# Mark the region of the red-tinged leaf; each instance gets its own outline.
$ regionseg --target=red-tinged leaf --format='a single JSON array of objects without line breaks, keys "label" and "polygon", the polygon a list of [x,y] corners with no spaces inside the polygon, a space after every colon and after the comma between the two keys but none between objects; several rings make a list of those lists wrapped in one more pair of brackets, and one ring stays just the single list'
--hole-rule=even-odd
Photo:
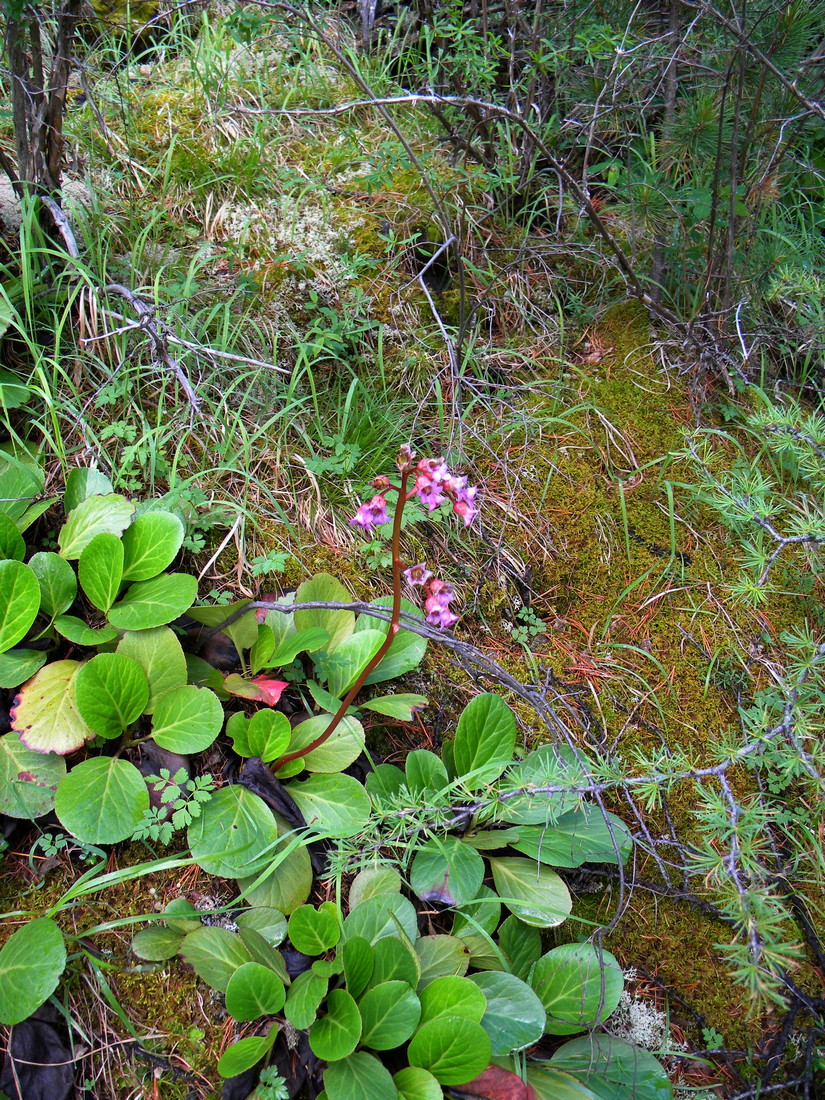
[{"label": "red-tinged leaf", "polygon": [[535,1100],[535,1092],[531,1085],[524,1082],[514,1073],[495,1065],[490,1065],[484,1072],[471,1081],[457,1088],[453,1086],[450,1092],[463,1100]]},{"label": "red-tinged leaf", "polygon": [[225,678],[224,684],[225,690],[231,694],[242,698],[260,702],[268,706],[274,706],[279,700],[284,689],[288,686],[287,682],[273,679],[263,676],[247,679],[237,674],[231,674]]}]

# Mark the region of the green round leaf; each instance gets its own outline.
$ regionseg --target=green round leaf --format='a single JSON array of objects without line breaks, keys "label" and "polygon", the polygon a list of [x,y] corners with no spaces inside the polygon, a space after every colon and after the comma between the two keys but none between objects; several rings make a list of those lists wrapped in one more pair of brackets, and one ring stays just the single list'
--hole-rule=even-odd
[{"label": "green round leaf", "polygon": [[64,498],[64,510],[67,515],[83,501],[92,495],[105,495],[113,493],[113,486],[109,478],[100,471],[94,468],[76,468],[71,469],[67,477]]},{"label": "green round leaf", "polygon": [[12,649],[0,655],[0,688],[15,688],[34,675],[46,662],[48,658],[48,653],[44,651],[23,649]]},{"label": "green round leaf", "polygon": [[555,867],[573,868],[581,866],[585,862],[623,863],[632,851],[633,841],[625,824],[615,815],[596,806],[584,805],[563,815],[551,824],[520,826],[518,839],[510,844],[514,849],[532,858]]},{"label": "green round leaf", "polygon": [[[365,681],[366,686],[398,678],[417,668],[426,653],[427,639],[411,631],[403,628],[397,632],[387,653],[376,668],[368,676]],[[377,630],[386,635],[390,624],[363,613],[358,619],[355,627],[356,631],[365,630]],[[421,619],[421,610],[409,600],[401,599],[401,610],[417,618]],[[393,600],[391,596],[371,601],[372,606],[386,610],[391,608]]]},{"label": "green round leaf", "polygon": [[286,716],[282,712],[269,709],[262,709],[255,713],[249,721],[246,733],[249,755],[258,756],[266,763],[276,760],[285,753],[292,737],[292,729]]},{"label": "green round leaf", "polygon": [[498,927],[501,916],[501,906],[497,894],[487,886],[482,885],[473,901],[463,906],[456,912],[452,929],[452,935],[479,935],[484,932],[492,936]]},{"label": "green round leaf", "polygon": [[362,1044],[376,1050],[390,1050],[400,1046],[412,1036],[419,1022],[421,1011],[420,999],[405,981],[389,981],[375,986],[367,991],[359,1001],[359,1009],[363,1023]]},{"label": "green round leaf", "polygon": [[398,1091],[388,1070],[372,1055],[359,1051],[346,1058],[330,1064],[324,1074],[324,1085],[329,1100],[398,1100]]},{"label": "green round leaf", "polygon": [[104,532],[119,536],[129,524],[134,513],[134,506],[122,496],[115,494],[89,496],[76,505],[69,513],[58,537],[60,555],[67,560],[78,559],[85,548],[96,535]]},{"label": "green round leaf", "polygon": [[512,974],[488,973],[475,974],[469,979],[480,989],[486,999],[487,1008],[480,1022],[491,1038],[493,1055],[502,1056],[529,1046],[541,1039],[545,1029],[545,1012],[540,1000],[528,985]]},{"label": "green round leaf", "polygon": [[272,970],[255,962],[249,962],[238,968],[232,975],[226,988],[225,1001],[227,1011],[238,1021],[248,1021],[278,1013],[285,1003],[286,993],[284,984]]},{"label": "green round leaf", "polygon": [[90,541],[81,552],[78,564],[78,574],[81,586],[92,603],[102,611],[107,612],[116,598],[122,581],[124,552],[120,537],[108,532],[101,532]]},{"label": "green round leaf", "polygon": [[542,954],[541,935],[537,928],[525,924],[516,917],[511,915],[502,924],[498,931],[498,941],[510,964],[511,971],[523,980],[528,981],[531,968]]},{"label": "green round leaf", "polygon": [[275,908],[259,906],[244,911],[235,919],[239,929],[246,928],[252,929],[259,933],[270,947],[277,947],[287,936],[287,921],[285,915]]},{"label": "green round leaf", "polygon": [[176,619],[191,606],[197,594],[197,579],[187,574],[172,573],[149,580],[133,583],[119,602],[112,607],[108,614],[108,621],[118,629],[129,630],[148,629],[168,624]]},{"label": "green round leaf", "polygon": [[134,954],[145,961],[156,962],[165,961],[177,955],[183,939],[182,935],[169,927],[154,926],[140,930],[132,939],[131,948]]},{"label": "green round leaf", "polygon": [[100,736],[108,738],[117,737],[142,714],[148,700],[149,690],[144,670],[136,662],[120,653],[102,653],[94,657],[80,668],[75,678],[74,684],[77,707],[83,720]]},{"label": "green round leaf", "polygon": [[[596,1100],[595,1094],[574,1077],[553,1068],[548,1061],[540,1061],[528,1059],[526,1065],[526,1081],[532,1087],[536,1100]],[[613,1100],[626,1100],[623,1096],[613,1096]]]},{"label": "green round leaf", "polygon": [[204,805],[200,816],[188,828],[188,840],[193,859],[208,873],[227,878],[236,878],[257,873],[273,860],[273,853],[278,837],[277,825],[272,814],[260,798],[241,785],[233,785],[221,789]]},{"label": "green round leaf", "polygon": [[517,730],[514,713],[500,696],[491,692],[474,697],[461,714],[457,725],[454,747],[454,762],[456,775],[463,777],[464,784],[471,790],[477,790],[497,778],[513,758]]},{"label": "green round leaf", "polygon": [[410,872],[410,886],[421,900],[447,906],[457,906],[464,905],[475,898],[482,884],[485,872],[484,860],[475,850],[454,836],[446,835],[437,838],[433,837],[424,843],[414,857]]},{"label": "green round leaf", "polygon": [[274,1023],[266,1036],[250,1036],[242,1039],[233,1044],[227,1049],[219,1060],[217,1068],[220,1075],[226,1078],[236,1077],[250,1069],[264,1058],[274,1043],[278,1028]]},{"label": "green round leaf", "polygon": [[118,636],[118,630],[112,626],[105,626],[98,629],[91,628],[78,617],[63,614],[56,618],[54,624],[56,631],[72,643],[85,647],[99,646],[115,640]]},{"label": "green round leaf", "polygon": [[302,973],[295,979],[289,989],[284,1013],[291,1024],[298,1030],[305,1030],[314,1022],[319,1007],[327,993],[329,981],[316,974],[312,969]]},{"label": "green round leaf", "polygon": [[149,807],[149,797],[145,782],[138,769],[127,761],[106,757],[95,757],[84,761],[74,767],[58,787],[55,800],[55,811],[61,823],[76,839],[89,844],[112,844],[128,838],[135,830]]},{"label": "green round leaf", "polygon": [[[334,773],[343,771],[359,757],[364,747],[364,731],[360,721],[348,715],[341,721],[332,734],[324,743],[301,758],[300,763],[307,771],[323,773]],[[327,729],[330,723],[330,717],[326,715],[319,715],[302,722],[292,730],[289,745],[290,752],[302,749],[311,743]]]},{"label": "green round leaf", "polygon": [[0,738],[0,812],[14,818],[31,819],[41,816],[52,809],[57,786],[66,773],[66,767],[63,758],[52,753],[45,754],[31,751],[22,744],[18,733],[12,732]]},{"label": "green round leaf", "polygon": [[309,956],[320,956],[338,943],[341,933],[338,917],[338,907],[331,903],[323,902],[318,909],[310,905],[304,905],[294,910],[289,919],[288,930],[290,940],[297,950]]},{"label": "green round leaf", "polygon": [[74,680],[82,665],[75,661],[57,661],[44,666],[21,688],[11,712],[12,729],[20,733],[21,742],[34,751],[42,753],[53,752],[65,755],[74,751],[94,737],[94,732],[82,718],[77,708],[74,690]]},{"label": "green round leaf", "polygon": [[429,1071],[416,1067],[409,1066],[399,1071],[393,1076],[393,1080],[399,1092],[401,1100],[443,1100],[443,1092],[441,1086]]},{"label": "green round leaf", "polygon": [[537,961],[531,977],[531,984],[547,1012],[547,1031],[551,1034],[566,1035],[581,1031],[607,1019],[618,1005],[624,988],[624,977],[618,962],[611,953],[603,950],[599,952],[589,943],[562,945],[547,952]]},{"label": "green round leaf", "polygon": [[[287,915],[307,900],[312,887],[313,875],[310,857],[306,845],[299,844],[285,856],[280,853],[288,841],[284,840],[269,860],[269,873],[263,881],[254,886],[257,876],[239,877],[238,886],[241,891],[251,890],[246,896],[247,904],[275,909]],[[274,814],[279,833],[289,832],[288,826]]]},{"label": "green round leaf", "polygon": [[0,653],[5,652],[22,640],[34,622],[39,609],[41,596],[39,583],[31,568],[19,561],[3,559],[0,563]]},{"label": "green round leaf", "polygon": [[408,1058],[411,1065],[427,1069],[442,1085],[453,1086],[464,1084],[478,1076],[491,1062],[491,1044],[487,1032],[478,1024],[459,1016],[441,1016],[422,1025],[411,1041],[408,1050]]},{"label": "green round leaf", "polygon": [[77,596],[77,579],[74,571],[70,564],[56,553],[50,552],[41,552],[32,556],[28,563],[37,578],[41,593],[41,611],[51,618],[63,613],[71,606]]},{"label": "green round leaf", "polygon": [[371,944],[386,936],[398,937],[403,932],[412,942],[416,940],[418,933],[417,916],[415,908],[408,899],[399,894],[387,894],[366,899],[345,918],[342,939],[347,940],[353,937],[361,937]]},{"label": "green round leaf", "polygon": [[330,775],[321,773],[312,775],[304,781],[289,784],[289,792],[301,811],[306,822],[317,836],[336,838],[349,837],[361,831],[370,814],[371,801],[363,785],[351,776],[338,774]]},{"label": "green round leaf", "polygon": [[626,1096],[636,1100],[670,1100],[673,1094],[670,1081],[665,1070],[651,1053],[607,1035],[596,1033],[566,1042],[553,1055],[550,1066],[574,1077],[583,1083],[598,1100],[623,1100]]},{"label": "green round leaf", "polygon": [[215,988],[225,993],[232,975],[242,966],[252,961],[251,954],[239,936],[219,927],[203,926],[184,936],[179,952],[182,958],[194,968],[199,977]]},{"label": "green round leaf", "polygon": [[344,942],[338,952],[342,959],[345,978],[347,988],[351,995],[356,998],[362,994],[369,984],[374,968],[374,949],[367,940],[359,936],[353,936]]},{"label": "green round leaf", "polygon": [[[295,627],[299,630],[318,628],[327,632],[328,638],[325,648],[327,652],[331,652],[347,637],[354,631],[355,615],[351,611],[319,610],[300,610],[294,613]],[[295,603],[312,602],[347,602],[351,600],[351,593],[335,578],[328,574],[321,573],[301,584],[295,594]]]},{"label": "green round leaf", "polygon": [[368,867],[359,872],[351,883],[348,896],[348,904],[350,911],[367,898],[388,893],[399,893],[401,889],[401,878],[397,871],[392,867],[385,864],[378,864],[373,867]]},{"label": "green round leaf", "polygon": [[165,905],[163,912],[167,927],[181,935],[183,935],[202,927],[201,914],[186,898],[174,898]]},{"label": "green round leaf", "polygon": [[213,743],[223,727],[224,714],[221,702],[211,690],[188,685],[170,689],[158,699],[154,708],[152,732],[153,740],[164,749],[181,754],[189,754],[203,751]]},{"label": "green round leaf", "polygon": [[420,978],[419,962],[413,948],[406,941],[392,937],[383,937],[375,942],[372,948],[374,963],[369,986],[375,986],[388,981],[399,980],[407,983],[411,988],[416,989]]},{"label": "green round leaf", "polygon": [[317,1057],[330,1063],[346,1057],[354,1051],[361,1037],[362,1027],[361,1016],[354,1000],[349,993],[341,989],[335,989],[328,995],[326,1015],[322,1017],[309,1029],[309,1045]]},{"label": "green round leaf", "polygon": [[183,522],[173,513],[162,511],[150,511],[138,516],[123,534],[122,540],[124,552],[123,581],[144,581],[155,577],[166,569],[171,564],[181,547],[185,533]]},{"label": "green round leaf", "polygon": [[5,512],[0,512],[0,559],[12,559],[22,562],[26,555],[26,544],[15,523]]},{"label": "green round leaf", "polygon": [[65,966],[67,957],[63,935],[57,924],[49,918],[39,918],[29,922],[13,933],[0,951],[0,1023],[14,1025],[29,1017],[56,989]]},{"label": "green round leaf", "polygon": [[336,697],[342,698],[383,644],[386,636],[384,632],[373,630],[366,630],[351,635],[340,642],[334,649],[328,652],[328,658],[324,666],[328,677],[327,690]]},{"label": "green round leaf", "polygon": [[151,629],[125,632],[116,650],[134,660],[144,669],[149,685],[149,700],[144,712],[152,715],[158,698],[172,689],[186,685],[188,679],[186,658],[177,635],[167,625]]},{"label": "green round leaf", "polygon": [[435,979],[420,991],[421,1012],[421,1023],[443,1016],[460,1016],[480,1024],[487,1007],[486,998],[480,988],[470,979],[456,975],[445,975]]},{"label": "green round leaf", "polygon": [[463,976],[467,971],[470,961],[470,939],[443,935],[421,936],[415,943],[415,950],[419,960],[420,970],[419,991],[438,977],[449,975]]},{"label": "green round leaf", "polygon": [[553,927],[563,922],[571,914],[572,900],[565,884],[557,874],[529,859],[517,858],[489,858],[496,889],[502,901],[512,913],[525,923],[537,927]]},{"label": "green round leaf", "polygon": [[53,808],[56,788],[66,774],[66,765],[62,757],[52,753],[45,754],[31,751],[21,743],[19,733],[10,733],[0,737],[0,812],[12,818],[34,819],[47,813]]}]

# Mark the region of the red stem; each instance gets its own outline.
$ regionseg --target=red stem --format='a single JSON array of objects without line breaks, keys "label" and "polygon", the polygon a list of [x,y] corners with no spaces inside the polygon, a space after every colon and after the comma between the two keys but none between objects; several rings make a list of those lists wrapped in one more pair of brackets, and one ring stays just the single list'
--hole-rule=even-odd
[{"label": "red stem", "polygon": [[292,761],[303,757],[326,742],[341,722],[353,700],[360,690],[370,673],[376,668],[388,651],[399,629],[401,602],[401,574],[400,539],[402,515],[408,497],[406,489],[410,471],[402,471],[395,509],[391,542],[393,602],[391,619],[386,638],[376,653],[366,665],[346,695],[326,730],[306,747],[286,755],[276,762],[275,770]]}]

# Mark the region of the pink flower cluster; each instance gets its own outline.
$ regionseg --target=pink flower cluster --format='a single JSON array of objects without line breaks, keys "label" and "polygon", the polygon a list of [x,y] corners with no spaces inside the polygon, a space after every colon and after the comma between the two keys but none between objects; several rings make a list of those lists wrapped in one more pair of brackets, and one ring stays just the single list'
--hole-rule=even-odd
[{"label": "pink flower cluster", "polygon": [[413,493],[432,511],[446,500],[452,501],[454,513],[463,519],[465,526],[469,526],[478,511],[474,504],[478,486],[469,486],[466,476],[453,476],[442,459],[421,459],[416,466],[417,475]]},{"label": "pink flower cluster", "polygon": [[355,516],[350,520],[350,524],[360,526],[368,530],[375,526],[379,526],[389,522],[390,518],[387,508],[385,495],[379,494],[374,496],[369,502],[361,505],[357,511]]},{"label": "pink flower cluster", "polygon": [[449,604],[454,597],[454,590],[452,585],[434,577],[431,571],[426,568],[426,563],[421,563],[405,570],[403,574],[405,578],[411,586],[420,586],[425,588],[428,594],[425,600],[426,621],[432,625],[447,628],[455,624],[460,616],[449,610]]}]

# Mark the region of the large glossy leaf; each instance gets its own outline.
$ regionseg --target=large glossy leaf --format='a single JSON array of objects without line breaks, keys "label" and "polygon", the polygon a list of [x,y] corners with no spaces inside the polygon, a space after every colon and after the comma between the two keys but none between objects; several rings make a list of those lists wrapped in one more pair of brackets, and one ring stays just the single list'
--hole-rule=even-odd
[{"label": "large glossy leaf", "polygon": [[41,597],[40,609],[46,615],[51,618],[61,614],[67,610],[75,600],[77,593],[77,579],[73,568],[67,561],[54,552],[40,552],[32,556],[28,564],[38,581],[40,587]]},{"label": "large glossy leaf", "polygon": [[24,924],[13,933],[0,951],[0,1022],[7,1025],[17,1024],[28,1017],[47,1000],[57,987],[66,963],[67,955],[62,933],[58,925],[49,918],[40,918]]},{"label": "large glossy leaf", "polygon": [[567,785],[574,787],[579,782],[586,783],[581,764],[566,748],[547,743],[532,751],[508,770],[508,787],[523,788],[523,793],[502,800],[497,815],[500,820],[517,825],[546,824],[578,806],[582,800],[579,794],[547,793],[546,788]]},{"label": "large glossy leaf", "polygon": [[363,1023],[362,1044],[374,1050],[389,1050],[397,1048],[411,1038],[418,1024],[421,1014],[421,1006],[418,996],[405,981],[393,980],[372,986],[361,998],[358,1005]]},{"label": "large glossy leaf", "polygon": [[407,785],[413,797],[428,800],[438,796],[449,784],[449,778],[445,767],[438,755],[428,750],[418,749],[409,753],[405,761],[405,772]]},{"label": "large glossy leaf", "polygon": [[579,867],[585,862],[623,863],[632,851],[633,841],[625,824],[615,815],[595,806],[584,805],[563,815],[551,824],[520,826],[519,839],[510,846],[526,855],[552,866],[567,868]]},{"label": "large glossy leaf", "polygon": [[44,753],[53,752],[65,755],[76,750],[95,736],[94,732],[81,717],[77,707],[74,691],[74,679],[82,666],[80,662],[66,660],[53,662],[42,668],[21,688],[11,712],[12,729],[19,732],[22,743],[34,751]]},{"label": "large glossy leaf", "polygon": [[[315,627],[327,632],[328,638],[324,650],[331,652],[347,637],[354,632],[355,616],[351,611],[320,610],[300,610],[295,612],[294,621],[297,631]],[[295,603],[312,602],[351,602],[352,596],[340,582],[329,574],[321,573],[300,585],[295,595]]]},{"label": "large glossy leaf", "polygon": [[379,631],[361,631],[344,638],[328,656],[324,666],[327,674],[327,688],[334,696],[342,698],[360,675],[385,641],[386,633]]},{"label": "large glossy leaf", "polygon": [[170,627],[161,626],[152,629],[126,632],[117,646],[117,652],[131,658],[141,666],[147,678],[149,689],[149,697],[144,713],[152,714],[158,699],[165,693],[187,683],[187,670],[186,659],[178,637]]},{"label": "large glossy leaf", "polygon": [[94,468],[79,468],[75,467],[69,472],[66,479],[66,486],[64,496],[64,510],[67,515],[90,496],[113,494],[113,485],[109,478],[100,471]]},{"label": "large glossy leaf", "polygon": [[[233,785],[219,789],[203,807],[200,815],[188,828],[188,840],[194,861],[208,873],[227,878],[239,878],[256,874],[272,861],[278,838],[277,824],[271,812],[260,798],[243,786]],[[275,905],[282,911],[287,911],[280,905]]]},{"label": "large glossy leaf", "polygon": [[78,840],[95,845],[116,843],[126,839],[133,833],[149,807],[149,797],[146,785],[138,769],[128,761],[107,757],[94,757],[86,760],[75,766],[59,786],[55,797],[55,812],[62,825]]},{"label": "large glossy leaf", "polygon": [[384,894],[365,900],[349,913],[344,922],[342,940],[347,940],[354,937],[361,937],[371,944],[383,937],[406,935],[409,940],[415,941],[418,932],[416,910],[408,899],[399,894]]},{"label": "large glossy leaf", "polygon": [[[402,627],[397,633],[387,653],[377,667],[370,674],[365,681],[366,685],[384,682],[401,677],[419,666],[427,649],[427,639]],[[377,630],[386,635],[390,624],[365,614],[358,617],[355,630]],[[421,618],[420,609],[408,600],[402,598],[401,609],[416,618]],[[377,608],[388,609],[392,606],[392,597],[383,597],[370,603]]]},{"label": "large glossy leaf", "polygon": [[550,1034],[567,1035],[581,1031],[607,1019],[618,1005],[624,988],[624,977],[618,962],[610,952],[604,950],[598,951],[589,943],[562,945],[547,952],[536,963],[531,978],[531,984],[547,1011],[547,1030]]},{"label": "large glossy leaf", "polygon": [[401,889],[401,878],[395,868],[387,864],[378,863],[360,871],[351,882],[347,899],[350,911],[367,898],[389,893],[399,893]]},{"label": "large glossy leaf", "polygon": [[502,924],[498,931],[498,941],[509,962],[511,971],[523,980],[528,982],[531,969],[542,953],[541,935],[538,929],[521,921],[515,916],[510,915]]},{"label": "large glossy leaf", "polygon": [[26,544],[15,523],[6,513],[0,511],[0,559],[10,559],[23,561],[26,555]]},{"label": "large glossy leaf", "polygon": [[374,961],[372,975],[368,983],[370,987],[389,981],[399,980],[408,984],[412,989],[416,989],[420,976],[419,962],[413,948],[407,939],[400,939],[393,937],[381,937],[372,947]]},{"label": "large glossy leaf", "polygon": [[[306,901],[312,888],[313,875],[310,857],[306,845],[300,843],[284,856],[283,851],[288,838],[284,837],[274,854],[270,858],[267,877],[255,886],[258,876],[239,877],[238,886],[241,891],[251,890],[246,896],[246,904],[276,909],[285,914],[289,914]],[[280,834],[288,832],[287,823],[273,814]]]},{"label": "large glossy leaf", "polygon": [[138,663],[121,653],[102,653],[94,657],[79,669],[74,680],[75,699],[81,717],[97,735],[108,738],[117,737],[142,714],[148,701],[149,689],[145,673]]},{"label": "large glossy leaf", "polygon": [[480,1025],[460,1016],[440,1016],[422,1025],[412,1039],[408,1048],[408,1057],[411,1065],[427,1069],[442,1085],[451,1086],[462,1085],[476,1077],[488,1066],[491,1056],[490,1038]]},{"label": "large glossy leaf", "polygon": [[512,974],[487,972],[473,975],[470,980],[477,985],[486,998],[487,1006],[480,1023],[490,1037],[493,1055],[505,1055],[513,1051],[519,1051],[539,1041],[545,1030],[545,1011],[541,1002],[529,985]]},{"label": "large glossy leaf", "polygon": [[54,627],[65,638],[74,644],[86,647],[99,646],[115,640],[118,636],[118,631],[115,627],[107,625],[97,629],[89,627],[83,620],[75,616],[63,614],[55,618]]},{"label": "large glossy leaf", "polygon": [[299,951],[309,956],[320,956],[337,944],[341,934],[337,906],[330,902],[323,902],[317,909],[310,905],[303,905],[294,910],[289,919],[288,928],[289,937],[294,947]]},{"label": "large glossy leaf", "polygon": [[184,536],[184,526],[180,519],[172,513],[158,510],[144,513],[136,518],[123,534],[124,562],[123,581],[142,581],[150,579],[161,573],[171,564],[181,547]]},{"label": "large glossy leaf", "polygon": [[596,1033],[569,1041],[555,1052],[550,1063],[550,1068],[555,1068],[581,1081],[592,1093],[596,1100],[670,1100],[673,1094],[671,1083],[662,1065],[648,1052],[607,1035]]},{"label": "large glossy leaf", "polygon": [[446,935],[430,935],[420,937],[415,943],[415,950],[419,960],[420,972],[418,991],[421,992],[429,983],[442,976],[454,975],[463,976],[467,971],[470,961],[470,950],[467,939]]},{"label": "large glossy leaf", "polygon": [[12,818],[36,818],[52,810],[57,786],[66,774],[66,766],[62,756],[51,753],[34,752],[21,743],[18,733],[10,733],[0,737],[0,812]]},{"label": "large glossy leaf", "polygon": [[485,933],[492,936],[498,927],[501,916],[501,904],[496,893],[486,885],[482,885],[473,900],[456,911],[451,934],[459,936],[466,935],[481,935]]},{"label": "large glossy leaf", "polygon": [[21,531],[26,530],[21,521],[33,498],[43,491],[45,480],[41,459],[32,451],[27,450],[25,445],[8,442],[0,444],[0,511],[9,516],[18,526]]},{"label": "large glossy leaf", "polygon": [[132,938],[131,947],[132,951],[138,958],[151,962],[161,962],[175,957],[178,953],[183,938],[183,934],[169,927],[157,925],[142,929]]},{"label": "large glossy leaf", "polygon": [[222,992],[226,992],[231,976],[243,965],[252,962],[251,955],[239,936],[219,927],[204,926],[186,935],[181,943],[180,952],[181,957],[194,968],[197,974],[210,985]]},{"label": "large glossy leaf", "polygon": [[572,900],[565,884],[556,873],[530,860],[522,858],[489,858],[496,889],[502,901],[512,913],[525,923],[537,927],[553,927],[563,922],[571,914]]},{"label": "large glossy leaf", "polygon": [[439,1083],[429,1072],[418,1067],[407,1066],[393,1075],[393,1079],[402,1100],[443,1100],[443,1091]]},{"label": "large glossy leaf", "polygon": [[[329,641],[329,636],[326,630],[319,627],[312,627],[280,636],[273,631],[273,639],[276,643],[275,648],[268,661],[268,667],[280,667],[291,663],[300,652],[314,652],[325,647]],[[272,630],[271,616],[268,616],[267,623]],[[280,620],[286,620],[288,616],[280,614]]]},{"label": "large glossy leaf", "polygon": [[276,760],[285,753],[291,742],[293,731],[285,714],[265,708],[255,713],[249,721],[246,733],[246,742],[251,756],[257,756],[265,762],[270,762]]},{"label": "large glossy leaf", "polygon": [[454,764],[456,773],[471,790],[477,790],[497,778],[508,764],[512,762],[516,736],[516,724],[513,712],[498,694],[486,693],[477,696],[466,706],[458,721],[454,746]]},{"label": "large glossy leaf", "polygon": [[377,1058],[362,1051],[359,1051],[342,1060],[330,1064],[324,1075],[325,1091],[329,1100],[398,1100],[398,1091],[389,1072]]},{"label": "large glossy leaf", "polygon": [[58,543],[61,556],[68,560],[78,559],[85,548],[97,534],[107,532],[117,536],[121,535],[130,522],[134,513],[134,505],[125,498],[117,494],[89,496],[70,511],[58,537]]},{"label": "large glossy leaf", "polygon": [[[325,742],[301,758],[302,767],[310,771],[330,774],[343,771],[358,758],[364,747],[364,731],[360,722],[352,717],[345,717]],[[320,736],[329,726],[331,718],[327,715],[319,715],[302,722],[292,730],[289,746],[290,753],[304,748]]]},{"label": "large glossy leaf", "polygon": [[133,583],[119,602],[112,607],[108,614],[109,622],[120,630],[141,630],[165,625],[179,617],[191,604],[197,593],[197,578],[187,574],[174,573],[160,576],[150,580]]},{"label": "large glossy leaf", "polygon": [[27,565],[15,560],[1,560],[0,565],[0,653],[10,649],[22,640],[34,622],[40,606],[41,594],[37,577]]},{"label": "large glossy leaf", "polygon": [[258,932],[270,947],[276,947],[285,939],[287,932],[287,923],[284,913],[272,907],[257,906],[246,910],[235,918],[239,928],[251,928]]},{"label": "large glossy leaf", "polygon": [[316,835],[327,837],[346,837],[354,835],[362,830],[370,812],[371,804],[369,796],[361,783],[347,775],[318,773],[301,782],[290,783],[289,792],[298,806],[305,820]]},{"label": "large glossy leaf", "polygon": [[254,1066],[265,1057],[272,1047],[276,1038],[278,1029],[277,1025],[273,1024],[265,1036],[248,1036],[237,1041],[228,1048],[221,1057],[217,1066],[218,1073],[224,1078],[234,1078],[243,1074]]},{"label": "large glossy leaf", "polygon": [[336,989],[331,991],[327,999],[326,1012],[309,1030],[309,1045],[316,1056],[330,1063],[345,1058],[354,1052],[362,1033],[362,1023],[359,1009],[351,995],[343,989]]},{"label": "large glossy leaf", "polygon": [[549,1062],[543,1061],[527,1060],[526,1080],[534,1092],[535,1100],[596,1100],[594,1093],[585,1086],[580,1080],[552,1067]]},{"label": "large glossy leaf", "polygon": [[226,989],[225,1002],[227,1011],[238,1021],[248,1021],[279,1012],[285,1003],[286,993],[284,984],[272,970],[254,961],[242,965],[231,975]]},{"label": "large glossy leaf", "polygon": [[190,685],[173,688],[160,697],[155,704],[152,729],[153,740],[164,749],[181,754],[190,754],[204,751],[215,741],[223,725],[224,714],[221,702],[211,690]]},{"label": "large glossy leaf", "polygon": [[81,587],[94,606],[105,612],[109,610],[116,598],[122,581],[124,553],[122,539],[108,532],[100,532],[82,550],[78,563],[78,574]]},{"label": "large glossy leaf", "polygon": [[480,1024],[487,1008],[486,997],[479,986],[471,979],[456,975],[445,975],[433,980],[420,991],[420,1000],[422,1009],[421,1018],[422,1023],[440,1016],[460,1016]]},{"label": "large glossy leaf", "polygon": [[458,906],[463,905],[475,898],[482,884],[485,872],[484,860],[475,850],[450,834],[439,837],[432,837],[423,844],[414,857],[410,872],[410,886],[421,900],[447,906]]},{"label": "large glossy leaf", "polygon": [[310,969],[298,975],[289,988],[284,1013],[291,1024],[298,1030],[304,1030],[310,1027],[316,1017],[319,1007],[327,993],[329,982]]},{"label": "large glossy leaf", "polygon": [[30,678],[45,664],[48,658],[48,653],[44,651],[15,648],[0,654],[0,688],[8,689],[17,687]]},{"label": "large glossy leaf", "polygon": [[360,708],[365,709],[402,721],[408,722],[413,720],[415,712],[428,705],[428,700],[426,696],[410,693],[381,696],[358,704]]}]

